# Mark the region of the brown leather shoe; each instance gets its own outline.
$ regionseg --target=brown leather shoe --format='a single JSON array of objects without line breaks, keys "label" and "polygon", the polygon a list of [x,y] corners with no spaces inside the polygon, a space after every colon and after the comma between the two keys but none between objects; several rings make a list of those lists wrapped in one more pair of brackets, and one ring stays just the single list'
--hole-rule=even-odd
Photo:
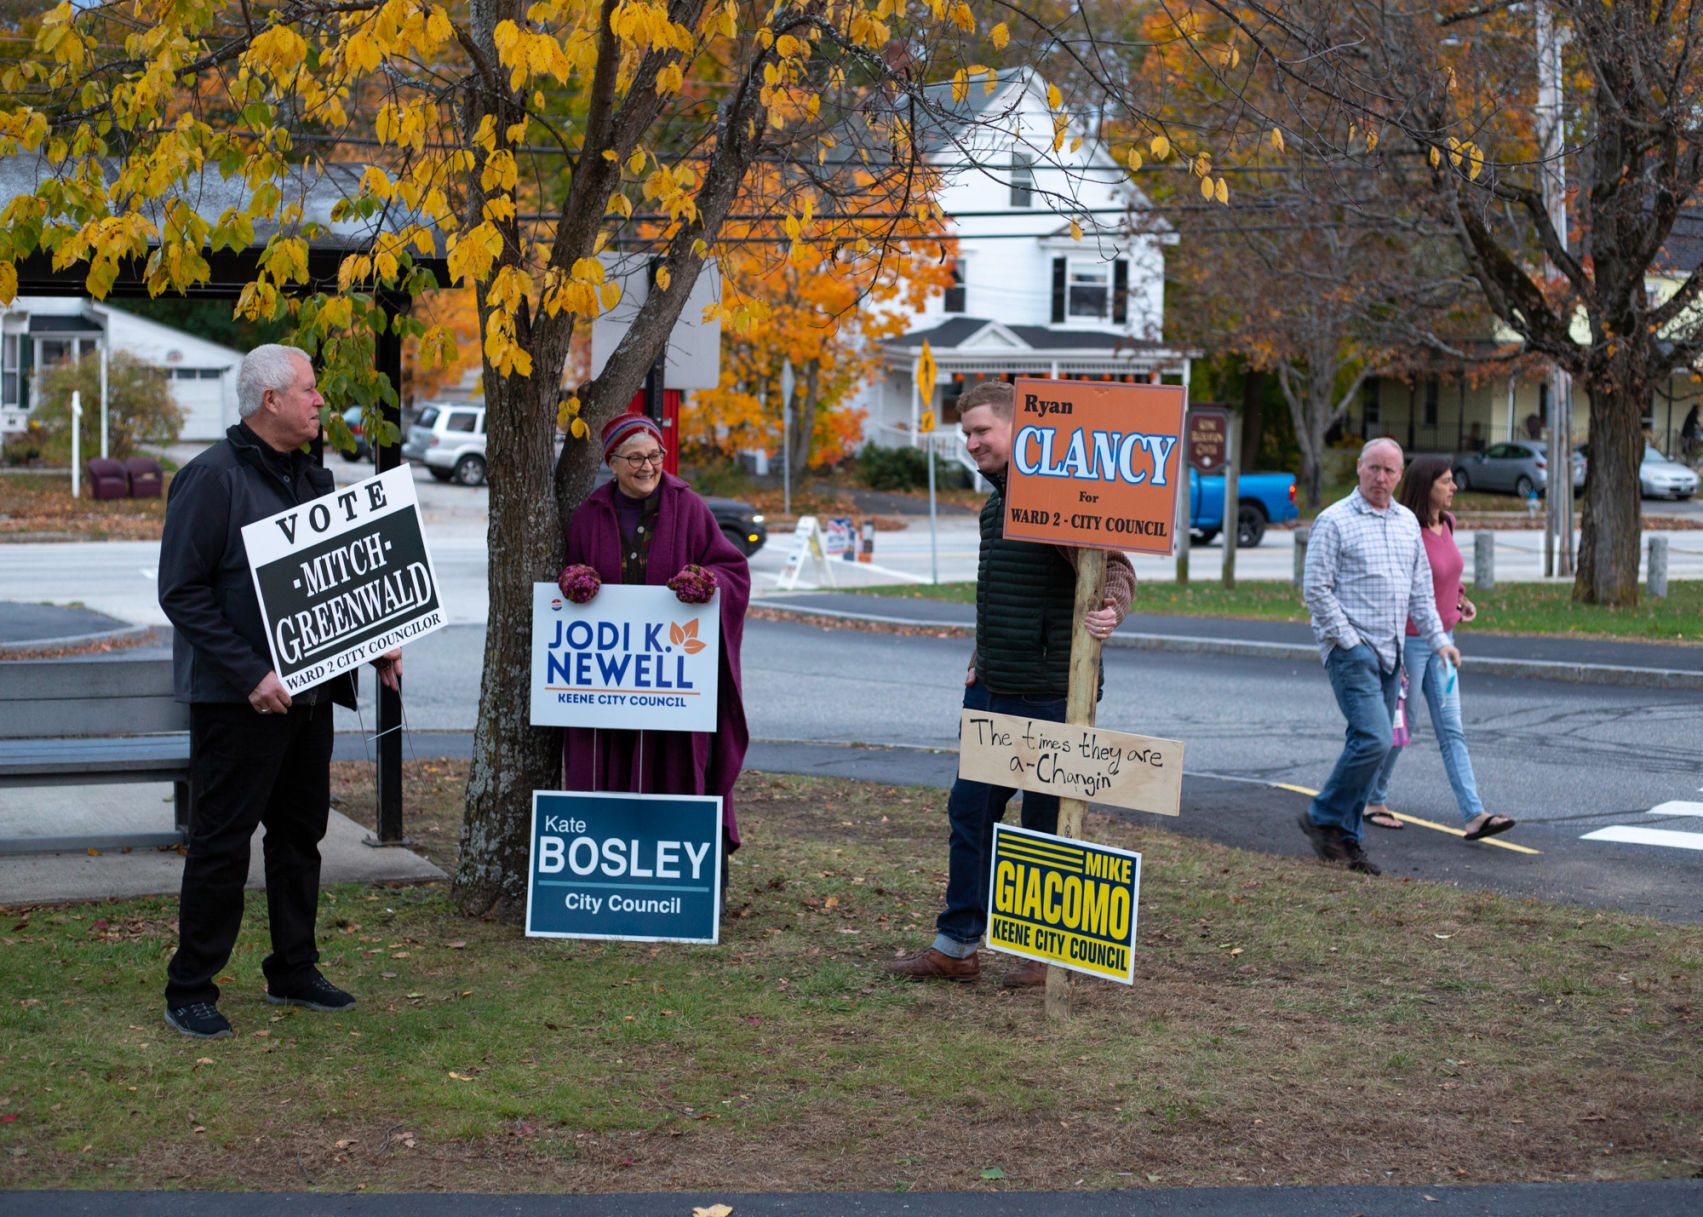
[{"label": "brown leather shoe", "polygon": [[980,972],[978,955],[974,954],[961,959],[949,956],[931,947],[923,954],[907,959],[890,962],[885,966],[888,973],[911,981],[948,980],[962,982],[973,982],[979,979]]},{"label": "brown leather shoe", "polygon": [[1046,984],[1048,965],[1038,960],[1025,960],[1016,967],[1006,973],[1001,982],[1002,988],[1025,988],[1040,987]]}]

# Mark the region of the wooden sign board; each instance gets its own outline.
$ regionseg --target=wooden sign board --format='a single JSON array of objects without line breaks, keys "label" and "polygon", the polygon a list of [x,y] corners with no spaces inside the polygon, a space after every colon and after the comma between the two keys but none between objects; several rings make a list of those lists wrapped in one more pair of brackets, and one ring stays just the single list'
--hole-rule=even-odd
[{"label": "wooden sign board", "polygon": [[1228,410],[1217,406],[1197,406],[1189,408],[1187,416],[1187,438],[1188,460],[1191,467],[1203,474],[1214,474],[1220,472],[1227,462],[1231,416]]},{"label": "wooden sign board", "polygon": [[962,711],[959,776],[969,780],[1164,815],[1179,815],[1184,746],[1181,742],[966,708]]},{"label": "wooden sign board", "polygon": [[1011,539],[1168,555],[1173,551],[1173,528],[1181,485],[1186,388],[1182,386],[1019,378],[1014,381],[1015,403],[1004,534]]}]

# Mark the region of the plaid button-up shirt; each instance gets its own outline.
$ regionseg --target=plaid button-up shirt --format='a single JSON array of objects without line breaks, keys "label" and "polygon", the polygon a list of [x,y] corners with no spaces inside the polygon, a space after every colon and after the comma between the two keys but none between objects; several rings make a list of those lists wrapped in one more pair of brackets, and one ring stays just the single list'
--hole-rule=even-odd
[{"label": "plaid button-up shirt", "polygon": [[1448,643],[1436,608],[1432,575],[1416,516],[1398,502],[1381,511],[1370,506],[1357,489],[1319,514],[1310,533],[1302,590],[1323,660],[1336,648],[1350,649],[1364,642],[1376,651],[1383,671],[1394,671],[1399,661],[1406,623],[1409,617],[1434,650]]}]

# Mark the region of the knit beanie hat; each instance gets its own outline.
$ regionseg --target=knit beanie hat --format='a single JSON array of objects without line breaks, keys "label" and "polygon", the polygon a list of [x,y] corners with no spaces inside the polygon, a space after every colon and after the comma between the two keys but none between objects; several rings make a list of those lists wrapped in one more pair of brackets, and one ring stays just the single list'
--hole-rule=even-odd
[{"label": "knit beanie hat", "polygon": [[601,434],[603,457],[606,464],[627,440],[640,433],[649,432],[661,446],[664,442],[662,432],[655,422],[646,416],[632,413],[624,413],[617,416],[603,427]]}]

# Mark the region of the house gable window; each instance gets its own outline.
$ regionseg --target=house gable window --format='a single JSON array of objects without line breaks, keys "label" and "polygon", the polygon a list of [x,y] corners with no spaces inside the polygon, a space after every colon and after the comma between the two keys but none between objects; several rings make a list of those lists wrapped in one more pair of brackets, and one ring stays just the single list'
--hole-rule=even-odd
[{"label": "house gable window", "polygon": [[1021,153],[1013,153],[1010,166],[1010,184],[1009,205],[1013,207],[1027,208],[1033,205],[1033,158]]},{"label": "house gable window", "polygon": [[1127,322],[1128,259],[1117,259],[1110,262],[1094,258],[1057,257],[1053,261],[1052,324],[1103,323],[1123,324]]}]

